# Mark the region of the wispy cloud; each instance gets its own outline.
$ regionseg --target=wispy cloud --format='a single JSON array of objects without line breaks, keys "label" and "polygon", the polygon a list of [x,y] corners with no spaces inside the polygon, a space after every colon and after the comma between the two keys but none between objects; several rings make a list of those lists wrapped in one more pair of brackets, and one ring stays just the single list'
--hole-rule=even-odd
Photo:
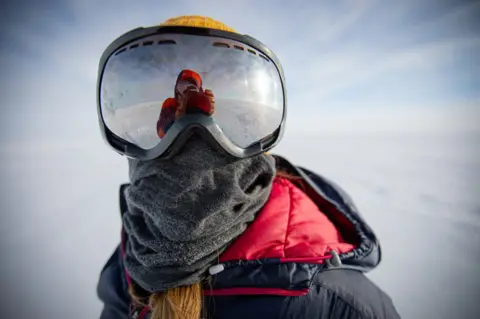
[{"label": "wispy cloud", "polygon": [[[382,77],[387,77],[396,74],[403,77],[407,85],[409,78],[405,79],[405,72],[415,80],[415,76],[424,78],[432,74],[437,77],[443,77],[435,72],[440,68],[451,62],[453,58],[458,58],[457,54],[466,50],[474,50],[480,52],[480,36],[475,37],[454,38],[419,44],[388,52],[374,51],[359,51],[352,54],[347,53],[331,54],[312,63],[310,69],[305,73],[303,78],[306,85],[302,85],[302,90],[299,95],[302,95],[302,100],[323,101],[336,92],[348,94],[348,89],[360,84],[367,84],[375,88],[382,86]],[[458,77],[458,73],[453,77],[449,77],[449,81]],[[391,97],[385,96],[385,102],[389,101]],[[335,104],[335,100],[331,99],[327,102]],[[442,92],[437,92],[440,97]]]},{"label": "wispy cloud", "polygon": [[310,42],[317,44],[315,45],[321,44],[335,42],[335,39],[342,36],[353,28],[358,27],[361,19],[370,14],[374,9],[379,0],[364,0],[360,1],[348,1],[340,8],[336,8],[344,11],[342,15],[337,12],[326,12],[331,14],[329,18],[326,13],[320,15],[320,19],[316,20],[318,27],[317,32],[312,32],[313,36]]}]

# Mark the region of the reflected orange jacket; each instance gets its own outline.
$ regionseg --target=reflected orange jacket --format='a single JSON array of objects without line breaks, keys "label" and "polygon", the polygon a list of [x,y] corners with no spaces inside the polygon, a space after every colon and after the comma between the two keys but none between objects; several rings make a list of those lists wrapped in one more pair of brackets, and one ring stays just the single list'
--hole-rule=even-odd
[{"label": "reflected orange jacket", "polygon": [[175,98],[167,98],[164,102],[162,106],[159,118],[157,122],[157,135],[162,139],[168,130],[173,124],[175,120],[175,116],[177,109],[177,102]]}]

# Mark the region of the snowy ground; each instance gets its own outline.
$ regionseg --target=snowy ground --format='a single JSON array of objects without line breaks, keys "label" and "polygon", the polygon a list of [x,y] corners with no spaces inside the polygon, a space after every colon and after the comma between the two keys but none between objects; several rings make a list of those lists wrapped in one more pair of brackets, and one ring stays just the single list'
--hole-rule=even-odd
[{"label": "snowy ground", "polygon": [[[480,288],[480,174],[479,135],[450,133],[387,133],[383,134],[331,132],[321,133],[289,132],[276,152],[333,179],[350,193],[380,238],[384,253],[383,263],[368,276],[391,295],[403,318],[476,318],[480,307],[477,300]],[[95,296],[95,285],[101,268],[118,242],[120,225],[117,193],[119,184],[127,179],[126,160],[107,149],[99,139],[88,138],[77,145],[68,147],[63,142],[39,141],[24,150],[18,147],[7,147],[0,152],[1,206],[1,219],[0,223],[2,256],[0,266],[1,285],[0,290],[4,303],[0,310],[0,317],[5,318],[15,309],[15,318],[97,318],[102,307]]]},{"label": "snowy ground", "polygon": [[[383,249],[383,261],[379,268],[370,273],[370,277],[390,294],[403,318],[476,318],[480,309],[477,301],[480,284],[480,164],[479,148],[480,137],[426,136],[413,134],[409,136],[315,136],[302,138],[302,143],[283,143],[280,149],[298,163],[313,168],[336,181],[350,193],[361,211],[379,236]],[[318,145],[317,149],[306,148],[308,142]]]},{"label": "snowy ground", "polygon": [[[235,100],[221,99],[217,99],[213,118],[226,135],[233,139],[234,143],[242,147],[250,145],[254,141],[256,141],[275,131],[282,119],[282,111],[267,107],[261,104],[251,103]],[[158,137],[156,127],[160,112],[163,102],[150,102],[120,109],[113,112],[105,111],[104,116],[105,122],[108,128],[115,134],[128,141],[137,145],[144,149],[150,149],[156,146],[160,141]]]}]

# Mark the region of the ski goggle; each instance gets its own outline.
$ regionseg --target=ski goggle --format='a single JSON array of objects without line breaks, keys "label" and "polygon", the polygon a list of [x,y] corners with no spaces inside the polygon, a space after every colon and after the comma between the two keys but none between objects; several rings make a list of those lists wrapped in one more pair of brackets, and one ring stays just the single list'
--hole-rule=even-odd
[{"label": "ski goggle", "polygon": [[286,97],[283,71],[275,55],[264,45],[251,37],[214,29],[183,27],[152,27],[136,29],[115,40],[104,53],[100,62],[97,87],[97,100],[100,125],[103,136],[109,145],[118,152],[129,157],[145,160],[161,157],[168,158],[175,154],[192,134],[198,134],[219,150],[240,158],[250,157],[267,151],[276,145],[283,135],[286,112]]}]

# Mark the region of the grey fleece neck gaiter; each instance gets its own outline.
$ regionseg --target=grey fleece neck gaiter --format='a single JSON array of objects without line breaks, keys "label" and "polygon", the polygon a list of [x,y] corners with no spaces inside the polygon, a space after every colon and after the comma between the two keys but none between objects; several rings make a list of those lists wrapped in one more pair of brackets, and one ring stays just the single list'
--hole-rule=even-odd
[{"label": "grey fleece neck gaiter", "polygon": [[181,153],[169,161],[154,160],[150,161],[129,160],[131,185],[125,190],[128,210],[124,215],[124,226],[128,238],[126,250],[125,265],[132,279],[148,292],[159,292],[175,287],[196,283],[205,278],[208,268],[216,263],[220,254],[225,250],[229,243],[245,231],[248,224],[254,220],[256,214],[268,200],[275,171],[275,161],[270,155],[260,155],[252,158],[239,160],[213,151],[202,139],[192,137]]}]

